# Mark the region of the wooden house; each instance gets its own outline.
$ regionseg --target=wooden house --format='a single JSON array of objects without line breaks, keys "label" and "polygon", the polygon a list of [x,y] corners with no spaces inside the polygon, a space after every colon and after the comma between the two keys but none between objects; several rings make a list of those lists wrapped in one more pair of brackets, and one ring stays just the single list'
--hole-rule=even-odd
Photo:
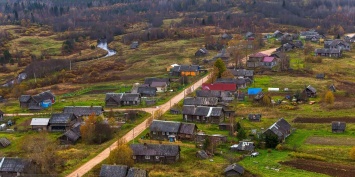
[{"label": "wooden house", "polygon": [[219,128],[219,130],[231,130],[231,126],[232,127],[230,123],[223,122],[218,124]]},{"label": "wooden house", "polygon": [[351,47],[350,49],[350,44],[344,41],[345,40],[338,39],[334,39],[336,40],[330,40],[324,41],[324,48],[327,49],[338,49],[342,51],[350,51]]},{"label": "wooden house", "polygon": [[39,110],[44,109],[49,107],[53,104],[55,103],[55,96],[48,90],[49,91],[45,91],[36,95],[30,96],[32,95],[21,95],[19,99],[21,109],[22,108],[27,108],[30,110]]},{"label": "wooden house", "polygon": [[71,113],[75,115],[76,117],[81,118],[87,117],[93,114],[96,116],[103,116],[103,114],[104,110],[102,106],[65,106],[63,112],[64,113]]},{"label": "wooden house", "polygon": [[185,105],[184,104],[182,113],[183,115],[183,120],[187,122],[191,122],[208,123],[212,123],[217,124],[221,122],[223,120],[224,116],[224,112],[222,107],[217,107],[197,106],[189,105]]},{"label": "wooden house", "polygon": [[247,61],[247,67],[250,68],[257,68],[262,66],[262,63],[261,63],[264,57],[267,57],[268,55],[261,53],[256,53],[251,55],[250,55]]},{"label": "wooden house", "polygon": [[178,139],[181,140],[189,140],[191,141],[195,139],[195,136],[197,132],[198,126],[197,128],[196,124],[192,123],[181,123],[180,126],[178,133]]},{"label": "wooden house", "polygon": [[151,139],[162,140],[168,140],[172,142],[176,141],[181,122],[167,121],[153,120],[149,128],[150,132],[150,135]]},{"label": "wooden house", "polygon": [[32,130],[45,130],[45,131],[47,130],[50,118],[32,118],[30,125],[31,125]]},{"label": "wooden house", "polygon": [[216,60],[220,58],[221,59],[223,60],[221,61],[228,61],[230,58],[230,54],[225,48],[223,49],[217,53],[217,55],[212,59],[215,60]]},{"label": "wooden house", "polygon": [[49,131],[66,131],[70,129],[77,121],[78,123],[78,117],[73,113],[54,113],[49,120]]},{"label": "wooden house", "polygon": [[229,69],[229,71],[233,74],[235,79],[242,78],[249,78],[251,80],[255,79],[254,78],[254,70],[240,69]]},{"label": "wooden house", "polygon": [[132,41],[131,46],[130,44],[130,49],[137,49],[139,45],[139,42],[137,41]]},{"label": "wooden house", "polygon": [[0,111],[0,120],[1,122],[4,118],[4,113],[1,109]]},{"label": "wooden house", "polygon": [[132,159],[133,158],[135,162],[159,163],[173,163],[177,162],[180,158],[180,146],[176,145],[156,144],[131,144],[130,147],[132,149],[133,153]]},{"label": "wooden house", "polygon": [[318,73],[320,74],[316,74],[316,79],[324,80],[325,76],[325,74],[323,73]]},{"label": "wooden house", "polygon": [[61,136],[59,138],[61,144],[74,144],[81,138],[81,134],[80,129],[82,122],[76,122],[75,124]]},{"label": "wooden house", "polygon": [[239,141],[238,145],[236,146],[231,147],[231,150],[234,151],[244,151],[253,152],[255,148],[254,142],[248,141]]},{"label": "wooden house", "polygon": [[279,120],[272,125],[263,133],[265,136],[268,135],[276,135],[278,138],[279,142],[283,142],[291,133],[291,126],[285,119],[281,118]]},{"label": "wooden house", "polygon": [[156,87],[144,86],[139,86],[137,92],[138,93],[143,97],[147,97],[156,96],[157,90],[157,88]]},{"label": "wooden house", "polygon": [[105,104],[107,106],[126,106],[139,105],[141,101],[141,99],[140,94],[134,93],[106,93]]},{"label": "wooden house", "polygon": [[197,90],[196,92],[196,96],[199,97],[216,97],[218,98],[218,102],[229,102],[233,101],[235,97],[234,98],[233,92],[229,91],[225,91],[211,90]]},{"label": "wooden house", "polygon": [[333,121],[332,124],[332,132],[335,133],[344,133],[345,131],[346,126],[346,122]]},{"label": "wooden house", "polygon": [[183,105],[187,105],[204,106],[217,106],[218,102],[218,98],[216,97],[185,97],[183,103]]},{"label": "wooden house", "polygon": [[306,96],[307,94],[307,97],[316,97],[317,96],[317,92],[315,88],[310,85],[309,85],[303,90],[303,94],[304,92]]},{"label": "wooden house", "polygon": [[248,31],[245,35],[245,40],[254,40],[255,38],[255,34],[254,33],[249,31],[249,33]]},{"label": "wooden house", "polygon": [[171,71],[171,75],[174,76],[195,76],[199,75],[200,66],[196,65],[177,65],[179,66],[175,66],[169,71]]},{"label": "wooden house", "polygon": [[5,177],[25,176],[32,174],[36,174],[36,172],[33,164],[30,160],[21,158],[7,157],[0,157],[0,176]]},{"label": "wooden house", "polygon": [[275,67],[278,63],[276,58],[275,57],[271,57],[267,56],[266,58],[265,56],[262,60],[262,64],[261,65],[265,68],[271,69],[271,68]]},{"label": "wooden house", "polygon": [[210,142],[217,145],[224,143],[228,142],[227,141],[227,136],[219,134],[211,134],[213,135],[208,135],[207,138],[209,138]]},{"label": "wooden house", "polygon": [[334,58],[338,58],[342,57],[342,50],[338,49],[328,49],[324,48],[322,49],[315,49],[315,55],[317,56],[321,56]]},{"label": "wooden house", "polygon": [[147,177],[147,173],[146,170],[141,169],[134,167],[129,168],[128,166],[124,165],[112,165],[102,164],[100,172],[99,177]]},{"label": "wooden house", "polygon": [[224,171],[224,173],[226,177],[231,177],[242,176],[244,174],[244,170],[245,171],[243,167],[235,163],[233,164],[232,164],[226,167]]},{"label": "wooden house", "polygon": [[207,90],[224,91],[229,91],[234,92],[238,89],[237,88],[236,84],[232,83],[215,83],[211,84],[207,83],[203,83],[202,86],[202,90]]},{"label": "wooden house", "polygon": [[195,56],[197,57],[206,56],[208,54],[208,50],[205,48],[201,48],[195,52]]}]

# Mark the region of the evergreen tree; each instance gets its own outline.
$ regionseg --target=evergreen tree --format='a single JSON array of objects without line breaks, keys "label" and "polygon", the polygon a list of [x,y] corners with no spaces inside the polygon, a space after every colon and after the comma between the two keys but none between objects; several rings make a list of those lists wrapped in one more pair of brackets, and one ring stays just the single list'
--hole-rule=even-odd
[{"label": "evergreen tree", "polygon": [[223,61],[221,60],[223,59],[218,58],[214,64],[214,66],[218,68],[217,77],[217,78],[221,78],[223,72],[225,72],[227,70],[225,65]]}]

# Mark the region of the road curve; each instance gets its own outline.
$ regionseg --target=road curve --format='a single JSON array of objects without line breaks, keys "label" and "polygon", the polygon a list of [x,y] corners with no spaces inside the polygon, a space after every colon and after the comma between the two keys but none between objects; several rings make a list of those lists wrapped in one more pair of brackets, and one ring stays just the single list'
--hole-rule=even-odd
[{"label": "road curve", "polygon": [[[70,174],[66,176],[69,177],[78,177],[82,176],[88,172],[95,166],[104,160],[109,156],[111,150],[116,148],[117,146],[117,141],[111,145],[96,156],[74,171]],[[202,85],[202,83],[206,81],[208,78],[208,76],[206,76],[196,82],[177,95],[175,96],[166,103],[158,107],[152,108],[145,108],[139,109],[137,110],[142,110],[151,113],[159,109],[165,112],[169,110],[171,106],[172,106],[177,103],[185,97],[186,91],[191,89],[191,91],[193,91]],[[121,138],[127,142],[128,142],[134,139],[135,138],[145,130],[149,125],[147,122],[149,120],[147,119],[135,127]]]}]

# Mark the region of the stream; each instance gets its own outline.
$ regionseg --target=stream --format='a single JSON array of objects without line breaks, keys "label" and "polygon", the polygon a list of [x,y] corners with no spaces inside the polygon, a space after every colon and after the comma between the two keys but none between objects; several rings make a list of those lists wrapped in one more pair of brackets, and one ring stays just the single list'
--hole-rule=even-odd
[{"label": "stream", "polygon": [[104,42],[99,42],[97,46],[97,47],[107,51],[108,52],[106,56],[103,57],[107,57],[112,56],[116,54],[116,51],[113,50],[108,48],[107,43],[106,41],[102,41]]}]

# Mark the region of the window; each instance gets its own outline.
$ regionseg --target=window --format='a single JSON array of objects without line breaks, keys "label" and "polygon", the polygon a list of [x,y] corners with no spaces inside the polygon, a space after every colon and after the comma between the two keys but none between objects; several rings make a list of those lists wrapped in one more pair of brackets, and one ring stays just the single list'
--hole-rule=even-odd
[{"label": "window", "polygon": [[162,132],[162,135],[165,135],[165,132]]},{"label": "window", "polygon": [[145,156],[145,159],[150,159],[150,156]]},{"label": "window", "polygon": [[136,156],[132,156],[133,159],[136,159]]},{"label": "window", "polygon": [[169,132],[166,132],[166,135],[169,135]]},{"label": "window", "polygon": [[157,133],[153,131],[152,133],[155,135]]},{"label": "window", "polygon": [[198,121],[200,119],[198,115],[197,118]]},{"label": "window", "polygon": [[155,156],[156,160],[160,159],[159,158],[159,156]]}]

